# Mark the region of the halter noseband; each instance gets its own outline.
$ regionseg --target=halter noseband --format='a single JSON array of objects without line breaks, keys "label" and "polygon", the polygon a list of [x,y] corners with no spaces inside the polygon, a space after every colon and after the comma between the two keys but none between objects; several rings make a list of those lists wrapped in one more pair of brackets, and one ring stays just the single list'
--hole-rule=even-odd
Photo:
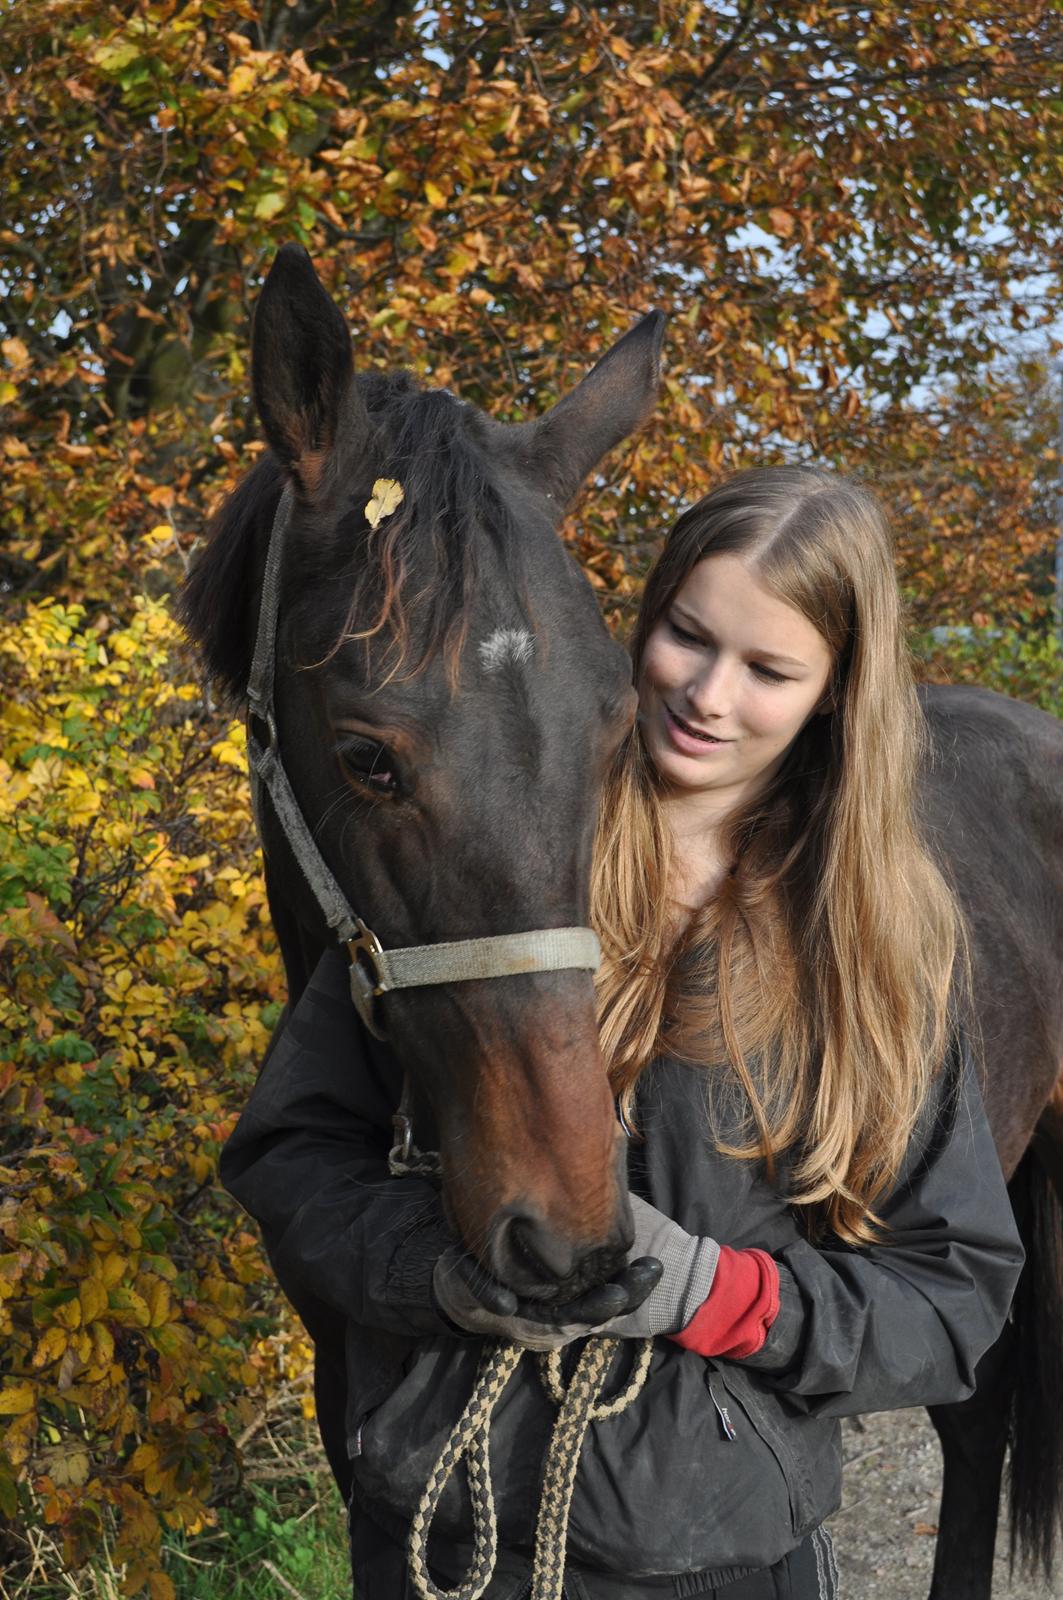
[{"label": "halter noseband", "polygon": [[[247,747],[254,810],[261,838],[260,788],[267,790],[280,826],[328,925],[348,953],[351,997],[364,1025],[378,1039],[386,1038],[373,1002],[381,995],[399,989],[574,968],[596,971],[600,961],[600,945],[592,929],[581,927],[542,929],[480,938],[384,950],[378,938],[351,907],[312,837],[281,760],[274,704],[275,654],[283,544],[294,501],[294,489],[289,481],[282,492],[272,528],[265,567],[254,655],[248,684]],[[265,730],[265,743],[260,739],[258,729]]]}]

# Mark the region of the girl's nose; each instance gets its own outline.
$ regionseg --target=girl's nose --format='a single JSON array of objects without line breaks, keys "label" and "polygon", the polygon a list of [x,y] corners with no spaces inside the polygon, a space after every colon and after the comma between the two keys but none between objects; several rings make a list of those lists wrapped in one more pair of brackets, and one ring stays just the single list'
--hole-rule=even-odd
[{"label": "girl's nose", "polygon": [[710,667],[689,681],[686,691],[686,697],[692,716],[701,721],[724,717],[728,714],[731,691],[728,672],[718,658]]}]

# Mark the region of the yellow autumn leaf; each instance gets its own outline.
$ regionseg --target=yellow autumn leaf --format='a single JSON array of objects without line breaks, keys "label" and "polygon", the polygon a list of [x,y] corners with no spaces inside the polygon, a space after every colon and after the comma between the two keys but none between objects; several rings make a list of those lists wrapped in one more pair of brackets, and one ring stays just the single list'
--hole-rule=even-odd
[{"label": "yellow autumn leaf", "polygon": [[211,1178],[214,1170],[211,1158],[201,1153],[191,1155],[189,1166],[194,1180],[199,1184],[206,1184]]},{"label": "yellow autumn leaf", "polygon": [[228,82],[228,88],[231,95],[238,96],[247,93],[254,87],[256,76],[255,68],[242,62],[236,66],[230,74]]},{"label": "yellow autumn leaf", "polygon": [[150,1312],[150,1326],[156,1328],[161,1326],[169,1319],[171,1308],[170,1292],[167,1285],[161,1281],[155,1281],[146,1289],[146,1297]]},{"label": "yellow autumn leaf", "polygon": [[211,753],[220,764],[232,766],[243,771],[246,767],[246,756],[244,750],[228,740],[222,740],[211,746]]},{"label": "yellow autumn leaf", "polygon": [[266,220],[273,218],[283,209],[286,203],[285,196],[278,192],[273,191],[262,195],[256,203],[254,210],[255,217]]},{"label": "yellow autumn leaf", "polygon": [[123,1323],[132,1322],[133,1326],[150,1327],[151,1315],[148,1307],[141,1295],[129,1288],[116,1289],[112,1299],[116,1312],[125,1314],[118,1317]]},{"label": "yellow autumn leaf", "polygon": [[101,1276],[105,1285],[109,1288],[113,1287],[119,1283],[125,1274],[128,1264],[127,1259],[120,1254],[111,1253],[102,1257],[98,1265]]},{"label": "yellow autumn leaf", "polygon": [[47,1329],[38,1343],[32,1358],[33,1366],[39,1368],[58,1360],[65,1352],[68,1342],[66,1333],[62,1328],[54,1326]]},{"label": "yellow autumn leaf", "polygon": [[73,1330],[81,1326],[82,1319],[80,1301],[74,1297],[55,1307],[54,1314],[57,1323],[68,1329]]},{"label": "yellow autumn leaf", "polygon": [[100,1366],[107,1367],[114,1356],[114,1340],[109,1328],[105,1323],[97,1321],[93,1323],[91,1331],[94,1345],[95,1360]]},{"label": "yellow autumn leaf", "polygon": [[82,1280],[79,1289],[83,1325],[87,1325],[95,1320],[107,1309],[108,1301],[107,1289],[98,1277],[90,1277]]},{"label": "yellow autumn leaf", "polygon": [[437,183],[429,179],[424,182],[424,189],[425,197],[434,209],[442,209],[447,203],[447,197]]},{"label": "yellow autumn leaf", "polygon": [[34,1387],[28,1383],[17,1383],[0,1389],[0,1415],[7,1416],[21,1415],[33,1410],[35,1397]]},{"label": "yellow autumn leaf", "polygon": [[142,1442],[134,1451],[128,1463],[129,1470],[133,1473],[142,1473],[154,1467],[157,1461],[158,1451],[155,1445]]},{"label": "yellow autumn leaf", "polygon": [[371,528],[375,531],[382,521],[393,513],[404,499],[404,489],[395,479],[376,479],[373,485],[372,497],[365,507],[365,516]]}]

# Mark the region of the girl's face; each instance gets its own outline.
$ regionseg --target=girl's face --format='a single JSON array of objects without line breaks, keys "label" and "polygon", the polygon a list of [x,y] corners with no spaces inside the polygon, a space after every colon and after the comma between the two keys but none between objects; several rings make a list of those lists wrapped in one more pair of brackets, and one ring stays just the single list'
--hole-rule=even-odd
[{"label": "girl's face", "polygon": [[705,556],[692,570],[646,640],[638,678],[639,718],[644,744],[665,787],[677,797],[704,794],[720,817],[750,799],[771,780],[807,719],[823,706],[833,661],[826,639],[804,615],[763,587],[751,566],[734,553]]}]

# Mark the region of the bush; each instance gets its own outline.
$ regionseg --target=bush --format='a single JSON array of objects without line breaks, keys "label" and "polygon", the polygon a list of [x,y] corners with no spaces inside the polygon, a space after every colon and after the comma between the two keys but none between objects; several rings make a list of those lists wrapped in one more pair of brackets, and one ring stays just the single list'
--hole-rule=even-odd
[{"label": "bush", "polygon": [[1023,629],[988,627],[939,627],[917,635],[912,642],[920,677],[933,683],[970,682],[1034,704],[1058,716],[1063,716],[1063,653],[1058,636],[1041,622]]},{"label": "bush", "polygon": [[261,1249],[235,1206],[213,1186],[216,1155],[238,1112],[283,1000],[283,979],[268,919],[249,812],[242,729],[219,718],[181,664],[177,626],[157,603],[139,601],[126,627],[89,621],[82,607],[45,602],[0,627],[0,1083],[0,1187],[0,1525],[15,1556],[20,1522],[51,1525],[69,1568],[83,1564],[106,1542],[127,1592],[167,1600],[174,1590],[159,1561],[162,1524],[193,1534],[212,1518],[211,1505],[240,1472],[234,1438],[294,1348],[305,1364],[306,1344],[284,1338]]}]

